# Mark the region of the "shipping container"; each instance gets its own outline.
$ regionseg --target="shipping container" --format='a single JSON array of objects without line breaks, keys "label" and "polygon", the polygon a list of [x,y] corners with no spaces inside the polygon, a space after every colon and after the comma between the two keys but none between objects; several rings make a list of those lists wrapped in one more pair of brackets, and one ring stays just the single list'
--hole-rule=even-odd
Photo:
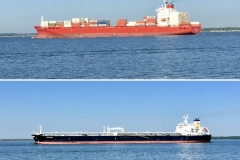
[{"label": "shipping container", "polygon": [[156,26],[156,23],[146,23],[146,26]]},{"label": "shipping container", "polygon": [[126,24],[126,26],[137,26],[134,24]]},{"label": "shipping container", "polygon": [[47,22],[49,21],[43,21],[42,20],[41,25],[43,28],[47,28],[49,23]]},{"label": "shipping container", "polygon": [[72,27],[72,22],[70,21],[64,21],[64,27]]},{"label": "shipping container", "polygon": [[72,23],[79,23],[80,22],[80,18],[72,18]]},{"label": "shipping container", "polygon": [[136,22],[135,21],[132,21],[128,22],[126,26],[136,26]]},{"label": "shipping container", "polygon": [[102,27],[107,26],[109,25],[105,24],[98,24],[98,26]]},{"label": "shipping container", "polygon": [[91,20],[88,22],[98,22],[98,20]]},{"label": "shipping container", "polygon": [[72,27],[76,28],[80,27],[81,24],[79,23],[72,23]]},{"label": "shipping container", "polygon": [[98,27],[98,24],[90,24],[90,27]]},{"label": "shipping container", "polygon": [[56,24],[56,21],[48,21],[49,24]]}]

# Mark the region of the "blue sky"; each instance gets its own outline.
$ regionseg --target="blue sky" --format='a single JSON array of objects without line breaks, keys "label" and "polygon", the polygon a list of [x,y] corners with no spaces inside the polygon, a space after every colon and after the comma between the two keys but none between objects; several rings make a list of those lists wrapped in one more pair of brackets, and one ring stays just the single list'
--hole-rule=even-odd
[{"label": "blue sky", "polygon": [[[118,0],[120,1],[112,0],[103,0],[99,1],[93,0],[55,0],[47,1],[49,0],[1,0],[0,3],[1,8],[0,13],[0,18],[1,22],[0,29],[0,33],[9,32],[19,32],[24,33],[35,32],[33,26],[40,23],[40,18],[43,14],[46,20],[71,20],[71,18],[80,17],[88,17],[96,19],[107,19],[111,20],[112,24],[115,24],[118,18],[126,18],[130,20],[137,20],[142,19],[143,16],[148,15],[156,15],[155,10],[163,4],[163,0]],[[220,2],[219,0],[174,0],[177,11],[189,12],[191,17],[191,21],[200,21],[204,27],[240,27],[239,14],[240,0],[225,0]]]},{"label": "blue sky", "polygon": [[183,120],[182,116],[188,113],[190,118],[189,122],[198,117],[202,120],[202,124],[207,126],[213,135],[217,136],[221,135],[225,136],[236,135],[240,136],[240,130],[239,126],[240,118],[240,83],[238,82],[0,82],[0,95],[1,99],[0,108],[0,139],[11,138],[31,138],[30,134],[34,131],[39,131],[39,125],[43,125],[43,131],[102,131],[103,126],[118,127],[123,127],[127,131],[174,131],[177,124]]}]

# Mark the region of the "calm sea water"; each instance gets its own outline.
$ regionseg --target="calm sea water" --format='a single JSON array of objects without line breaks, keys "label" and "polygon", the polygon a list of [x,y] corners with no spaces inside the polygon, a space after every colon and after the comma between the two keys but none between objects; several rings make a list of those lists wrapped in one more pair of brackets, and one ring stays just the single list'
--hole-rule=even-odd
[{"label": "calm sea water", "polygon": [[230,32],[228,33],[202,33],[198,35],[190,36],[172,36],[150,37],[107,38],[62,39],[43,39],[21,38],[0,38],[0,79],[183,79],[240,79],[240,32]]},{"label": "calm sea water", "polygon": [[190,159],[199,160],[211,160],[215,159],[217,160],[221,159],[236,160],[240,159],[240,140],[212,140],[212,143],[192,144],[172,144],[136,145],[55,145],[46,145],[48,146],[40,145],[35,145],[32,141],[12,142],[0,142],[0,160],[12,160],[29,159],[33,160],[64,159],[85,159],[83,160],[91,159],[89,160],[95,159],[99,160],[100,159],[110,160],[114,159],[125,160],[162,160],[181,159],[192,160]]}]

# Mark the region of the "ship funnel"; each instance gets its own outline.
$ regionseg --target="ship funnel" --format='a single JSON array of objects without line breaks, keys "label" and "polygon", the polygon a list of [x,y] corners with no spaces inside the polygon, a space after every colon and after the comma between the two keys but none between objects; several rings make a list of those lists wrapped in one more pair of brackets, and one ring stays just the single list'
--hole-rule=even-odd
[{"label": "ship funnel", "polygon": [[200,128],[201,127],[200,120],[199,118],[195,118],[194,121],[194,125],[196,128]]}]

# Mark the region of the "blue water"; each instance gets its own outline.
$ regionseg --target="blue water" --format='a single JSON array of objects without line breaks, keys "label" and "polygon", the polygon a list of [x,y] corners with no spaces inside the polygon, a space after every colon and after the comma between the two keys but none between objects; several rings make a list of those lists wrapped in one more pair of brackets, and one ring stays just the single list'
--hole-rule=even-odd
[{"label": "blue water", "polygon": [[175,160],[181,159],[188,160],[214,160],[218,160],[222,159],[235,160],[240,159],[240,140],[212,140],[212,143],[192,144],[166,144],[130,145],[131,144],[125,145],[55,145],[35,145],[32,141],[12,142],[0,142],[0,160],[18,160],[22,159],[27,160],[27,159],[31,160],[68,159],[79,159],[90,160],[94,159],[99,160],[99,159],[110,160],[116,159],[117,160],[170,160],[172,159]]},{"label": "blue water", "polygon": [[218,33],[210,33],[204,32],[200,34],[192,36],[172,36],[150,37],[107,38],[60,39],[43,39],[21,38],[0,38],[0,79],[240,79],[240,33],[236,32]]}]

